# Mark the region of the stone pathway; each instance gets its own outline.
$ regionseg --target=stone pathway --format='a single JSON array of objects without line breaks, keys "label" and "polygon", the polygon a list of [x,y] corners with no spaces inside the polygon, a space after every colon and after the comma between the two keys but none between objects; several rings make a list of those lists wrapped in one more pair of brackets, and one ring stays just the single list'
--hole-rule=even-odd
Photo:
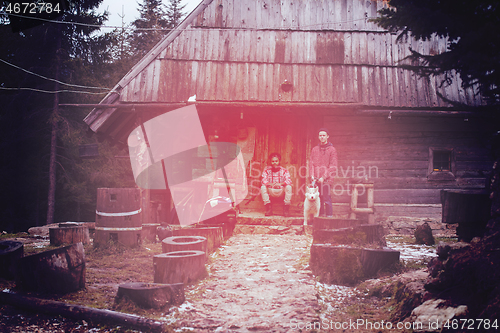
[{"label": "stone pathway", "polygon": [[297,332],[295,327],[319,320],[315,281],[308,267],[309,248],[312,241],[311,237],[302,235],[250,235],[240,234],[232,237],[214,256],[214,261],[209,267],[209,277],[192,287],[186,290],[186,302],[172,314],[181,328],[202,332]]}]

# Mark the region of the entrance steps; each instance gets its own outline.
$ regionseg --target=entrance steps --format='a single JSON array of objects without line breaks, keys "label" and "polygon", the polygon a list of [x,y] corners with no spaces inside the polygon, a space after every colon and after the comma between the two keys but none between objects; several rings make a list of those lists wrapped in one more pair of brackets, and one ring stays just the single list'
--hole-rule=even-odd
[{"label": "entrance steps", "polygon": [[[296,215],[288,217],[280,216],[282,215],[265,216],[263,211],[243,211],[237,215],[236,219],[237,221],[233,234],[270,234],[279,235],[283,234],[294,235],[300,235],[305,233],[312,236],[312,225],[304,226],[304,218]],[[334,218],[348,218],[344,215],[334,215]]]}]

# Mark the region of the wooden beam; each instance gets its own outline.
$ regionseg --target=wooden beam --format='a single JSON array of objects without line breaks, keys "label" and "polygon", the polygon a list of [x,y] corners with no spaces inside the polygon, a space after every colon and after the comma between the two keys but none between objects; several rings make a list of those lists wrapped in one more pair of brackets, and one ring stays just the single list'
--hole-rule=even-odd
[{"label": "wooden beam", "polygon": [[344,103],[302,102],[275,102],[231,101],[209,101],[206,100],[202,101],[197,101],[193,103],[182,102],[172,103],[128,103],[106,104],[58,104],[62,107],[90,107],[98,109],[118,109],[149,108],[159,108],[163,107],[167,108],[176,107],[183,107],[192,104],[203,106],[220,106],[243,107],[277,107],[284,108],[288,107],[291,108],[295,107],[334,108],[358,108],[363,105],[360,103]]}]

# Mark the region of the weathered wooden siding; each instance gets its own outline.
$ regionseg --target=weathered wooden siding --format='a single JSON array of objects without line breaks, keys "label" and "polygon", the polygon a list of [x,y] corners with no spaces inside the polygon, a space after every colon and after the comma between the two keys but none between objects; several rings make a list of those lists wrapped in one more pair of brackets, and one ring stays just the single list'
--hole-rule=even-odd
[{"label": "weathered wooden siding", "polygon": [[[346,103],[356,103],[367,106],[404,107],[446,107],[452,106],[437,95],[436,90],[446,99],[470,105],[479,104],[478,96],[471,91],[464,92],[461,86],[459,77],[450,85],[438,90],[442,78],[422,78],[410,71],[395,67],[335,65],[257,63],[237,63],[201,61],[157,60],[150,65],[145,73],[152,73],[150,79],[144,74],[139,76],[122,90],[120,102],[186,102],[190,96],[196,95],[198,101],[224,101],[297,102]],[[291,92],[282,91],[280,85],[286,80],[295,86]],[[150,84],[156,80],[158,85]]]},{"label": "weathered wooden siding", "polygon": [[[191,96],[196,94],[197,100],[212,101],[230,101],[356,103],[369,106],[408,107],[444,107],[451,106],[445,99],[475,106],[482,102],[472,89],[462,91],[460,77],[455,77],[451,84],[440,87],[443,77],[419,78],[414,73],[397,66],[409,63],[405,59],[410,53],[410,47],[424,54],[436,54],[446,50],[446,40],[437,38],[426,41],[409,40],[405,43],[396,43],[396,35],[385,32],[367,19],[376,15],[376,10],[385,4],[381,1],[352,0],[326,1],[294,1],[290,0],[252,1],[215,0],[138,75],[124,87],[120,98],[121,102],[184,102]],[[286,80],[293,84],[293,90],[287,93],[281,89],[281,84]]]},{"label": "weathered wooden siding", "polygon": [[[338,150],[339,166],[339,176],[346,178],[363,178],[365,174],[375,185],[375,203],[418,204],[440,204],[439,190],[447,188],[483,188],[492,167],[492,163],[489,140],[494,129],[486,120],[478,117],[469,118],[459,117],[435,117],[392,116],[390,120],[387,115],[339,116],[325,116],[324,125],[331,131],[330,140]],[[429,155],[429,147],[451,148],[454,152],[456,163],[455,180],[441,181],[428,179]],[[342,180],[333,190],[340,202],[348,202],[348,196],[340,190],[347,190]]]},{"label": "weathered wooden siding", "polygon": [[383,30],[368,20],[377,16],[377,10],[386,6],[386,1],[368,0],[340,0],[336,1],[330,0],[316,0],[312,1],[292,0],[268,0],[264,1],[246,0],[214,0],[206,10],[198,16],[193,25],[202,27],[221,28],[248,28],[318,30],[324,29],[347,30],[364,30],[379,31]]}]

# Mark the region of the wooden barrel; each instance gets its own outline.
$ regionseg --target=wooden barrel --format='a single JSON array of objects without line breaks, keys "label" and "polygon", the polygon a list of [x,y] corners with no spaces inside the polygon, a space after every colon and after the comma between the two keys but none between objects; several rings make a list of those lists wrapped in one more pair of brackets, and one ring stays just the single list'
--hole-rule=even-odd
[{"label": "wooden barrel", "polygon": [[154,275],[154,283],[165,283],[169,284],[176,283],[192,283],[205,277],[207,273],[205,266],[205,253],[202,251],[179,251],[175,252],[163,253],[153,257]]},{"label": "wooden barrel", "polygon": [[135,246],[140,245],[142,228],[141,212],[140,189],[136,188],[98,188],[97,193],[96,218],[95,237],[94,244],[105,244],[109,242],[118,243],[127,246]]}]

